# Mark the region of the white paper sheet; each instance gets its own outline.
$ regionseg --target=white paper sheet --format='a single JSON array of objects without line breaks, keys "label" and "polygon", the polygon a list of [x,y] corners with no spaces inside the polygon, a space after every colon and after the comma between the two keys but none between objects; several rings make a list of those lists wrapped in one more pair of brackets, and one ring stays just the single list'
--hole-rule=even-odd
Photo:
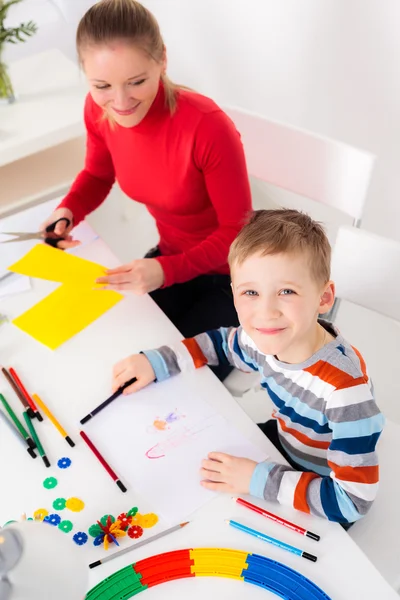
[{"label": "white paper sheet", "polygon": [[[62,198],[56,198],[49,201],[30,208],[0,220],[0,273],[0,277],[9,272],[6,268],[24,256],[35,244],[40,243],[36,240],[23,241],[19,242],[3,244],[1,242],[11,238],[1,233],[4,232],[34,232],[39,231],[40,226],[51,214],[60,202]],[[98,237],[89,225],[83,221],[73,230],[73,237],[85,244],[89,243]]]},{"label": "white paper sheet", "polygon": [[2,281],[0,279],[0,299],[12,295],[31,290],[31,283],[29,278],[13,274],[12,276],[8,277]]},{"label": "white paper sheet", "polygon": [[118,399],[89,421],[85,427],[86,432],[122,480],[147,498],[164,518],[173,523],[185,518],[215,495],[201,486],[199,472],[201,461],[210,451],[221,451],[237,456],[250,458],[258,462],[266,459],[266,454],[249,442],[239,431],[220,415],[193,389],[189,396],[179,377],[152,385],[136,394]]}]

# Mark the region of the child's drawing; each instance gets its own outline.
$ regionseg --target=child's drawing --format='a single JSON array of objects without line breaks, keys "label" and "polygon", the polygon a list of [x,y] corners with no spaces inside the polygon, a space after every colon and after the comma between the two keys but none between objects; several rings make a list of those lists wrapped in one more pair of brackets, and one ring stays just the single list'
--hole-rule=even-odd
[{"label": "child's drawing", "polygon": [[151,447],[145,454],[146,457],[150,459],[156,459],[164,457],[175,449],[194,440],[199,433],[213,426],[213,423],[208,423],[209,419],[208,418],[197,424],[191,427],[185,426],[165,440],[158,443]]},{"label": "child's drawing", "polygon": [[163,431],[170,430],[173,423],[175,423],[181,419],[186,417],[186,415],[180,414],[176,408],[175,410],[169,413],[163,418],[157,416],[154,420],[151,426],[148,427],[147,430],[150,433],[157,433]]}]

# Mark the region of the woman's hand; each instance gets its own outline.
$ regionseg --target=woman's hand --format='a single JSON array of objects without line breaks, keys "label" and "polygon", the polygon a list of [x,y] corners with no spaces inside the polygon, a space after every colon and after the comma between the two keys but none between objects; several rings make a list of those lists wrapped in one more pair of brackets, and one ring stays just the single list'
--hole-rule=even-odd
[{"label": "woman's hand", "polygon": [[113,377],[112,388],[114,392],[125,383],[134,377],[138,380],[122,392],[126,395],[137,391],[145,387],[155,380],[155,374],[151,364],[147,357],[143,354],[134,354],[124,359],[116,364],[113,369]]},{"label": "woman's hand", "polygon": [[[58,238],[62,238],[57,245],[58,248],[63,249],[73,248],[79,245],[82,242],[73,239],[70,233],[73,228],[73,214],[68,208],[60,208],[55,211],[52,214],[40,227],[40,231],[42,232],[43,238],[49,237],[57,239]],[[70,221],[70,225],[67,227],[65,220],[57,223],[54,232],[46,232],[47,227],[62,218],[66,218]]]},{"label": "woman's hand", "polygon": [[163,285],[164,279],[164,272],[159,262],[155,259],[138,259],[114,269],[107,270],[106,275],[97,279],[95,283],[106,284],[102,289],[121,291],[131,291],[138,295],[143,295],[159,288]]},{"label": "woman's hand", "polygon": [[219,452],[212,452],[208,454],[208,459],[202,460],[202,467],[199,472],[202,478],[201,485],[210,490],[220,492],[226,492],[234,494],[248,494],[250,489],[250,484],[253,473],[257,463],[249,459],[236,457],[231,455]]}]

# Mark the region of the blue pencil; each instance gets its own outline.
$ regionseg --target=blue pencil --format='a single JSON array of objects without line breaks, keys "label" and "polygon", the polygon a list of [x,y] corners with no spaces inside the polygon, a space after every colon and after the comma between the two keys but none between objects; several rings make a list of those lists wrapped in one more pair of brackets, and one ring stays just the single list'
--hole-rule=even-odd
[{"label": "blue pencil", "polygon": [[309,560],[315,562],[317,561],[317,557],[302,550],[285,543],[256,530],[250,528],[238,522],[231,520],[225,521],[231,526],[242,531],[269,543],[280,548],[293,553],[304,558]]}]

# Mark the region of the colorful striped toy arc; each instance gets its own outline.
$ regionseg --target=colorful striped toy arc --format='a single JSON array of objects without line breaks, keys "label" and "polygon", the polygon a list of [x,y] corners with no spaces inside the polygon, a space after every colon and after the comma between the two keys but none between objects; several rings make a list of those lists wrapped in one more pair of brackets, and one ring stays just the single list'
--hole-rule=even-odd
[{"label": "colorful striped toy arc", "polygon": [[200,548],[173,551],[153,556],[130,565],[118,571],[95,586],[86,596],[86,600],[124,600],[132,597],[148,588],[171,580],[199,576],[211,576],[224,577],[236,579],[259,586],[287,600],[330,600],[327,594],[307,578],[287,566],[263,556],[231,549],[213,548]]}]

